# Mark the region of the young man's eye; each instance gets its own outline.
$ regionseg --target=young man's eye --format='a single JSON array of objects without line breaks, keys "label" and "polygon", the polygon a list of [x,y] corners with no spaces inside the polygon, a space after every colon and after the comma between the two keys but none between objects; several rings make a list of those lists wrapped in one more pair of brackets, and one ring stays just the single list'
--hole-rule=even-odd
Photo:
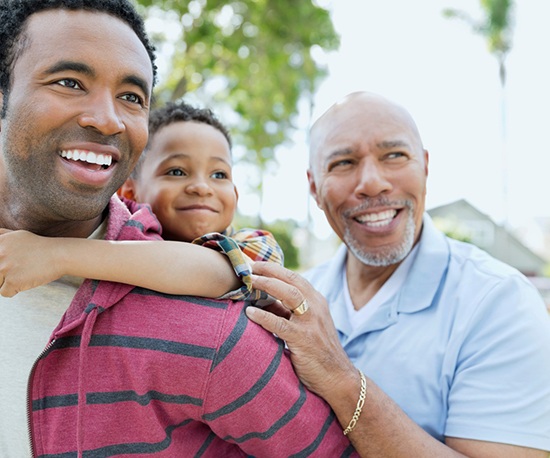
[{"label": "young man's eye", "polygon": [[226,172],[222,171],[217,171],[212,174],[211,177],[217,179],[226,179],[228,178],[228,174]]},{"label": "young man's eye", "polygon": [[138,104],[142,106],[144,105],[144,101],[143,98],[136,94],[132,93],[128,93],[121,96],[122,99],[134,104]]},{"label": "young man's eye", "polygon": [[82,87],[79,82],[73,79],[66,78],[64,79],[59,80],[55,83],[61,86],[73,89],[82,89]]},{"label": "young man's eye", "polygon": [[179,169],[172,169],[167,172],[168,177],[169,176],[175,176],[179,177],[181,176],[185,176],[185,172],[183,170]]}]

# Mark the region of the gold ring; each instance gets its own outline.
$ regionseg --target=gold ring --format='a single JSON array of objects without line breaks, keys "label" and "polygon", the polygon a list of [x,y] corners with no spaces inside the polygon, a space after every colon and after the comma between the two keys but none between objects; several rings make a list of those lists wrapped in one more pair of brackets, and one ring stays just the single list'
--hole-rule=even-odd
[{"label": "gold ring", "polygon": [[291,311],[293,314],[297,315],[301,315],[305,314],[308,311],[309,307],[309,306],[306,300],[304,299],[300,305]]}]

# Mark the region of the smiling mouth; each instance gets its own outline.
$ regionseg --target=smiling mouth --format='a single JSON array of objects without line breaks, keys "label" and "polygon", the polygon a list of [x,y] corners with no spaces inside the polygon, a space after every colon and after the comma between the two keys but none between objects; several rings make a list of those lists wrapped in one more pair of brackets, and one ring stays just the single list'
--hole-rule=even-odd
[{"label": "smiling mouth", "polygon": [[213,212],[217,213],[218,212],[214,209],[206,205],[189,205],[191,206],[182,207],[178,208],[178,210],[183,211],[197,211],[195,210]]},{"label": "smiling mouth", "polygon": [[395,208],[375,213],[368,213],[358,216],[354,218],[358,223],[364,224],[370,227],[383,227],[389,225],[394,219],[398,212]]},{"label": "smiling mouth", "polygon": [[76,162],[82,162],[91,165],[95,165],[97,170],[104,170],[108,169],[111,165],[113,160],[111,155],[107,154],[97,154],[93,152],[81,150],[64,150],[60,152],[60,156],[65,159],[70,160]]}]

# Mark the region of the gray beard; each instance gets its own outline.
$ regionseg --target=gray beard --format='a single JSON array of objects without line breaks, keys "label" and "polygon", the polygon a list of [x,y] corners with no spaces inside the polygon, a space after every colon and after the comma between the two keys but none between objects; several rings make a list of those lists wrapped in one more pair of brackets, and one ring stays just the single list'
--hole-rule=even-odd
[{"label": "gray beard", "polygon": [[386,267],[401,262],[410,252],[414,244],[415,224],[413,216],[413,204],[406,200],[405,204],[408,210],[405,232],[403,239],[397,246],[388,248],[375,252],[369,252],[367,247],[358,244],[351,234],[347,227],[344,236],[344,241],[348,248],[359,261],[366,265],[376,267]]}]

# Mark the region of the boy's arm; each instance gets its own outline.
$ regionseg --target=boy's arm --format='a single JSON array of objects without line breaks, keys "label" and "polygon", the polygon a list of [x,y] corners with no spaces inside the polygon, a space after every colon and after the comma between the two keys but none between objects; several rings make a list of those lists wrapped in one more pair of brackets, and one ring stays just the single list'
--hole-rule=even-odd
[{"label": "boy's arm", "polygon": [[195,295],[215,298],[239,287],[241,282],[234,272],[226,256],[213,250],[183,242],[157,241],[112,241],[71,238],[55,238],[43,237],[24,231],[10,231],[1,230],[0,235],[0,281],[4,281],[0,289],[1,296],[11,297],[19,292],[45,284],[66,275],[125,283],[159,291],[169,294]]}]

